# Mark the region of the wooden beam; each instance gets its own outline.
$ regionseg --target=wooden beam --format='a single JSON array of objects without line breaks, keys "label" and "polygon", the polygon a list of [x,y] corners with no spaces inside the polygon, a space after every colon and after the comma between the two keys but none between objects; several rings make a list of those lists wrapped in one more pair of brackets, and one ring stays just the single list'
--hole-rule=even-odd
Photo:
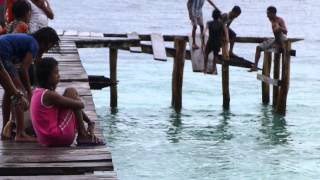
[{"label": "wooden beam", "polygon": [[77,48],[94,48],[107,47],[111,47],[116,49],[127,48],[128,48],[132,46],[138,46],[139,44],[139,40],[129,39],[80,39],[82,40],[77,40],[75,41]]},{"label": "wooden beam", "polygon": [[185,57],[186,43],[184,39],[177,38],[175,42],[175,45],[177,49],[175,58],[174,59],[173,71],[172,76],[172,103],[171,103],[177,113],[179,113],[181,112],[182,104],[182,92],[183,80],[183,76]]},{"label": "wooden beam", "polygon": [[277,86],[281,86],[281,82],[280,80],[272,79],[269,77],[261,74],[257,74],[257,79],[262,81],[262,82],[266,83],[270,85]]},{"label": "wooden beam", "polygon": [[153,51],[153,55],[155,60],[166,61],[167,61],[167,59],[165,47],[164,41],[162,35],[157,33],[152,33],[151,36],[152,47]]},{"label": "wooden beam", "polygon": [[110,70],[110,78],[111,82],[110,95],[110,106],[112,109],[116,109],[117,105],[117,58],[118,50],[114,48],[110,48],[109,54],[110,58],[109,60]]},{"label": "wooden beam", "polygon": [[[274,53],[274,66],[273,75],[273,79],[279,79],[280,77],[280,63],[281,57],[280,59],[281,54],[279,53]],[[274,84],[273,89],[273,100],[272,104],[274,108],[276,107],[277,103],[278,96],[279,92],[279,86],[275,86]]]},{"label": "wooden beam", "polygon": [[[137,32],[131,32],[133,33],[128,33],[127,35],[128,39],[131,39],[140,41],[139,36]],[[136,46],[131,46],[130,48],[130,52],[137,53],[141,53],[142,50],[141,49],[140,45]]]},{"label": "wooden beam", "polygon": [[[270,74],[271,62],[272,58],[271,57],[272,53],[267,51],[264,52],[263,71],[262,69],[263,76],[258,76],[265,80],[268,78],[270,79]],[[270,101],[270,84],[263,81],[262,82],[262,101],[264,104],[268,104]]]},{"label": "wooden beam", "polygon": [[290,82],[290,65],[291,57],[290,53],[291,49],[291,42],[286,42],[285,45],[285,49],[283,57],[282,66],[282,85],[280,88],[279,96],[278,97],[278,101],[276,109],[277,112],[281,114],[285,115],[286,111],[287,96],[288,94]]}]

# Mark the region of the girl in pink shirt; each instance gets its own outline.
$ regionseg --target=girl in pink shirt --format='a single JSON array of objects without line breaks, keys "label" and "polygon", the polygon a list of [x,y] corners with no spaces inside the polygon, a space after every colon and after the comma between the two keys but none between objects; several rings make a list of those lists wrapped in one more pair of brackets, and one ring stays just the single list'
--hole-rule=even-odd
[{"label": "girl in pink shirt", "polygon": [[[81,101],[77,92],[74,88],[67,88],[63,95],[59,95],[55,90],[59,81],[60,75],[59,77],[58,62],[53,58],[44,58],[37,64],[36,71],[39,87],[34,90],[31,102],[31,116],[33,127],[36,133],[38,142],[43,145],[48,146],[68,146],[73,143],[78,131],[77,144],[80,145],[103,145],[104,143],[94,135],[94,122],[91,121],[82,110],[84,106],[83,102]],[[88,124],[88,129],[85,128],[84,121]]]}]

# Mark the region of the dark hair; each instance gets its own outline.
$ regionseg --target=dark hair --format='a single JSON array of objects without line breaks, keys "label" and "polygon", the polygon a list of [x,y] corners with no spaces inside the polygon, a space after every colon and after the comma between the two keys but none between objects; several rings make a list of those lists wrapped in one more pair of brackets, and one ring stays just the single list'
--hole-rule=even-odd
[{"label": "dark hair", "polygon": [[36,39],[39,44],[47,44],[51,43],[55,45],[59,45],[58,44],[60,40],[59,37],[57,33],[53,28],[49,27],[44,27],[31,34],[35,39]]},{"label": "dark hair", "polygon": [[221,17],[221,12],[219,10],[215,9],[215,11],[214,9],[212,13],[212,17],[215,21],[216,20]]},{"label": "dark hair", "polygon": [[30,3],[24,0],[18,0],[14,2],[12,10],[13,11],[13,15],[15,19],[20,19],[24,18],[27,14],[27,13],[31,11],[31,7]]},{"label": "dark hair", "polygon": [[232,12],[236,13],[237,14],[241,14],[241,8],[238,6],[234,6],[232,10]]},{"label": "dark hair", "polygon": [[36,74],[39,86],[44,88],[48,88],[50,87],[46,87],[48,82],[48,80],[52,72],[57,65],[58,67],[58,61],[51,57],[44,57],[46,58],[42,58],[37,64],[36,62]]},{"label": "dark hair", "polygon": [[270,6],[267,8],[267,12],[269,12],[275,14],[277,13],[277,11],[276,7],[272,6]]}]

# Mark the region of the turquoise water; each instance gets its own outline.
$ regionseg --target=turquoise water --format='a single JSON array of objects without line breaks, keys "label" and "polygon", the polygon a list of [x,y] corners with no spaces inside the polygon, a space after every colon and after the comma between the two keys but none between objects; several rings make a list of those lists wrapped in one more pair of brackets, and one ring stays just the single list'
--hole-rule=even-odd
[{"label": "turquoise water", "polygon": [[[297,57],[292,58],[291,83],[288,99],[287,115],[283,117],[273,114],[272,107],[261,105],[261,83],[256,80],[256,74],[248,72],[244,69],[231,67],[230,75],[231,107],[229,111],[222,111],[221,76],[208,76],[192,72],[191,64],[188,60],[185,65],[183,91],[183,109],[181,114],[176,114],[171,107],[171,86],[172,60],[165,62],[154,61],[152,55],[133,54],[123,51],[119,51],[118,72],[119,113],[111,114],[109,107],[109,88],[93,92],[98,116],[104,121],[105,137],[111,149],[116,170],[120,179],[168,179],[172,180],[195,179],[318,179],[320,174],[320,130],[320,122],[319,118],[320,102],[319,56],[318,49],[320,42],[319,34],[320,30],[319,16],[317,12],[320,6],[320,1],[314,0],[252,0],[230,1],[216,0],[214,2],[223,10],[230,10],[235,3],[242,7],[243,13],[231,26],[240,36],[272,36],[269,23],[265,14],[266,6],[273,5],[277,6],[279,13],[287,22],[290,37],[303,37],[305,41],[293,44],[293,48],[297,50]],[[70,0],[66,1],[50,0],[57,18],[50,23],[54,28],[114,33],[122,33],[134,31],[141,33],[161,32],[165,34],[188,34],[190,29],[185,0],[119,0],[115,1],[105,0]],[[81,49],[80,54],[88,74],[108,75],[108,49]],[[253,59],[254,55],[255,45],[237,44],[234,52],[249,59]],[[205,19],[209,18],[211,9],[207,3],[204,9]]]}]

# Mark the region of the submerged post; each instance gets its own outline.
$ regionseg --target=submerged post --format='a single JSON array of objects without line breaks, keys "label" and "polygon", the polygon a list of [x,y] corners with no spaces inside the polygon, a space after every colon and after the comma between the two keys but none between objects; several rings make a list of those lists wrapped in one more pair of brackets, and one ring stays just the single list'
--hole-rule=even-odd
[{"label": "submerged post", "polygon": [[[269,78],[270,76],[271,60],[272,60],[271,53],[272,52],[265,51],[264,54],[263,68],[262,73],[264,76]],[[262,100],[263,104],[268,104],[270,101],[270,87],[269,83],[267,83],[262,81]]]},{"label": "submerged post", "polygon": [[184,39],[180,38],[175,38],[176,55],[175,55],[173,67],[172,80],[172,100],[171,105],[174,107],[175,111],[179,113],[181,111],[182,105],[182,93],[183,79],[183,75],[185,58],[186,46],[186,42]]},{"label": "submerged post", "polygon": [[111,83],[110,90],[110,106],[112,109],[117,107],[117,56],[118,50],[116,48],[112,48],[111,46],[109,53],[110,59],[109,63],[110,67],[110,79]]},{"label": "submerged post", "polygon": [[229,84],[229,65],[226,59],[227,58],[223,58],[222,65],[222,83],[223,99],[223,108],[225,109],[229,109],[230,105],[230,101]]},{"label": "submerged post", "polygon": [[[278,80],[280,76],[280,66],[281,54],[277,52],[275,53],[274,54],[274,63],[273,78],[276,80]],[[276,108],[277,104],[278,97],[279,93],[279,86],[273,86],[273,107]]]},{"label": "submerged post", "polygon": [[291,47],[291,42],[289,41],[288,40],[285,44],[284,50],[283,51],[282,68],[282,73],[281,71],[282,76],[281,85],[279,93],[277,107],[276,106],[276,111],[281,114],[285,114],[286,109],[287,97],[289,88],[290,80],[290,63],[291,53],[290,55]]}]

